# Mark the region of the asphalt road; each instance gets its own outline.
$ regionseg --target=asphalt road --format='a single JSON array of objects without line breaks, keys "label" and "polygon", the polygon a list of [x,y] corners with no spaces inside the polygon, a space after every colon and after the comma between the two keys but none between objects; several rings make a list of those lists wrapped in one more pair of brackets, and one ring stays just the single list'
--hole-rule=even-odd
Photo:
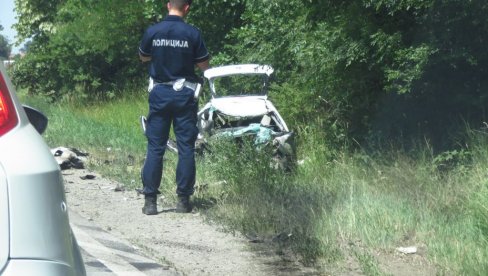
[{"label": "asphalt road", "polygon": [[133,246],[128,242],[117,237],[97,226],[92,222],[84,218],[70,209],[70,223],[81,250],[87,273],[87,275],[92,276],[126,275],[135,276],[152,275],[156,276],[175,275],[180,275],[176,270],[169,265],[154,260],[146,256],[137,248]]}]

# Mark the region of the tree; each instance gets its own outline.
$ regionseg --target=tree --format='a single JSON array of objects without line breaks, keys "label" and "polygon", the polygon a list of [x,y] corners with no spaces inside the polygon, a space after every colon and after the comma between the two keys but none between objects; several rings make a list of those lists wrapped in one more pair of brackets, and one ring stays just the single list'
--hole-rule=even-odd
[{"label": "tree", "polygon": [[[215,0],[211,1],[193,1],[191,11],[188,16],[187,21],[201,29],[208,49],[213,56],[213,58],[224,51],[224,46],[236,42],[229,39],[228,35],[232,30],[240,28],[243,24],[242,15],[244,13],[246,5],[246,0]],[[220,62],[219,58],[211,62]]]},{"label": "tree", "polygon": [[[11,51],[11,45],[6,37],[1,34],[0,35],[0,59],[9,59],[9,58]],[[0,25],[0,31],[4,31],[2,30],[4,29],[2,25]]]},{"label": "tree", "polygon": [[[16,1],[16,8],[19,15],[19,22],[16,26],[22,40],[28,38],[32,41],[27,55],[17,63],[14,74],[14,82],[38,93],[46,93],[57,99],[72,93],[89,95],[93,93],[102,93],[118,91],[140,80],[144,70],[137,58],[137,45],[143,29],[147,22],[144,16],[144,10],[147,6],[137,1],[128,1],[122,2],[114,0],[94,1],[53,1],[30,0],[26,1]],[[47,13],[38,14],[39,10],[50,9]],[[28,21],[29,16],[35,16],[38,20]]]},{"label": "tree", "polygon": [[14,27],[16,30],[20,41],[28,39],[44,39],[55,30],[57,12],[61,3],[66,1],[58,0],[15,0],[15,9],[18,15],[18,20]]},{"label": "tree", "polygon": [[[27,56],[17,63],[14,81],[32,91],[43,92],[58,98],[65,94],[73,93],[80,94],[103,94],[107,92],[119,91],[128,86],[138,85],[143,88],[142,81],[146,81],[146,68],[138,61],[137,48],[144,31],[150,25],[162,19],[166,8],[161,0],[131,1],[104,0],[100,1],[89,0],[85,1],[68,0],[64,1],[30,0],[22,1],[16,0],[16,9],[19,14],[19,21],[16,26],[20,39],[30,39],[32,43]],[[225,43],[226,32],[233,28],[239,21],[243,0],[228,1],[222,0],[210,3],[199,1],[194,4],[188,20],[204,26],[207,43],[213,53],[218,53]],[[220,12],[226,16],[216,15]],[[52,73],[46,75],[46,71]]]}]

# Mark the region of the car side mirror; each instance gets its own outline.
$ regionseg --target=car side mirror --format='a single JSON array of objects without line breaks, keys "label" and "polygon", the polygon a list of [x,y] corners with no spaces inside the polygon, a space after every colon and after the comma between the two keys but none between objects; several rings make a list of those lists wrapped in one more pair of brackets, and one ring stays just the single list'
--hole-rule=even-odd
[{"label": "car side mirror", "polygon": [[48,118],[41,112],[31,107],[24,105],[23,106],[25,111],[28,118],[30,122],[37,131],[41,134],[46,130],[48,122]]}]

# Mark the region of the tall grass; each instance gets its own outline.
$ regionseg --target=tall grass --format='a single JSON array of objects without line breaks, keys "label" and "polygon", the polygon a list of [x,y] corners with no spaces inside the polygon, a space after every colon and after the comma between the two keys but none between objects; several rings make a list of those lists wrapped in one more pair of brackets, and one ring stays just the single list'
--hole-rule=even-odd
[{"label": "tall grass", "polygon": [[[342,243],[359,243],[368,247],[390,251],[396,247],[414,245],[425,248],[427,256],[441,273],[485,275],[488,271],[487,260],[488,254],[486,226],[488,225],[486,205],[488,201],[486,196],[488,165],[486,166],[488,133],[481,133],[472,137],[473,144],[469,151],[473,153],[470,160],[464,159],[465,153],[459,154],[460,163],[452,164],[456,156],[444,159],[433,156],[428,147],[413,154],[389,152],[380,154],[373,158],[363,153],[344,154],[335,158],[325,170],[329,171],[320,182],[330,187],[335,187],[336,203],[328,214],[321,219],[323,233],[315,233],[329,243],[331,233],[335,233],[335,238]],[[319,171],[321,163],[311,163],[310,166]],[[438,169],[446,166],[442,163],[451,163],[448,171]]]},{"label": "tall grass", "polygon": [[[423,255],[440,274],[488,275],[488,133],[468,130],[471,142],[464,149],[435,155],[426,144],[414,152],[406,152],[391,150],[372,153],[350,151],[347,147],[331,149],[323,140],[321,130],[306,126],[297,129],[300,139],[298,151],[300,164],[293,173],[273,169],[271,155],[266,148],[258,150],[248,140],[238,144],[225,141],[215,141],[211,146],[211,152],[198,160],[197,187],[194,199],[207,217],[224,223],[228,229],[244,233],[255,239],[275,246],[280,253],[292,252],[305,263],[341,267],[341,262],[352,256],[361,266],[364,273],[371,275],[383,273],[374,253],[379,251],[394,254],[394,248],[402,246],[418,246]],[[145,153],[145,139],[138,124],[138,116],[147,112],[146,94],[85,106],[70,104],[47,104],[33,97],[24,98],[47,114],[51,121],[45,136],[50,145],[75,147],[88,152],[92,155],[90,167],[120,181],[129,188],[141,187],[139,176]],[[175,154],[167,153],[162,190],[166,194],[175,194],[174,171],[176,158]]]}]

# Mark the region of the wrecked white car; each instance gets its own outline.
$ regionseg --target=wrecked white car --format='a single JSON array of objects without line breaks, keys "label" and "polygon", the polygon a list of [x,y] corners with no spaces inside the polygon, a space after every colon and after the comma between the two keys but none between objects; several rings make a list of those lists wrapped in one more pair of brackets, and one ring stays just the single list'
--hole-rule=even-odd
[{"label": "wrecked white car", "polygon": [[[240,139],[246,137],[253,139],[255,147],[273,146],[273,157],[276,167],[287,170],[291,169],[295,164],[295,156],[294,133],[288,129],[287,125],[272,102],[268,98],[268,81],[274,70],[271,66],[254,64],[243,64],[241,65],[231,65],[212,68],[205,71],[204,75],[210,87],[211,98],[199,112],[197,125],[199,130],[199,134],[196,143],[196,152],[203,153],[209,149],[208,143],[211,139],[220,138]],[[176,143],[170,139],[167,144],[167,149],[177,153]],[[145,133],[146,118],[141,116],[141,125]],[[200,91],[196,90],[196,98]]]},{"label": "wrecked white car", "polygon": [[217,137],[239,138],[245,136],[250,136],[257,147],[268,146],[274,147],[274,157],[279,167],[287,169],[292,168],[295,158],[294,133],[289,130],[287,125],[272,102],[268,98],[268,81],[274,70],[271,66],[254,64],[244,64],[240,65],[231,65],[212,68],[205,71],[204,75],[210,87],[211,99],[198,113],[198,127],[200,132],[198,144],[205,145],[205,141]]}]

